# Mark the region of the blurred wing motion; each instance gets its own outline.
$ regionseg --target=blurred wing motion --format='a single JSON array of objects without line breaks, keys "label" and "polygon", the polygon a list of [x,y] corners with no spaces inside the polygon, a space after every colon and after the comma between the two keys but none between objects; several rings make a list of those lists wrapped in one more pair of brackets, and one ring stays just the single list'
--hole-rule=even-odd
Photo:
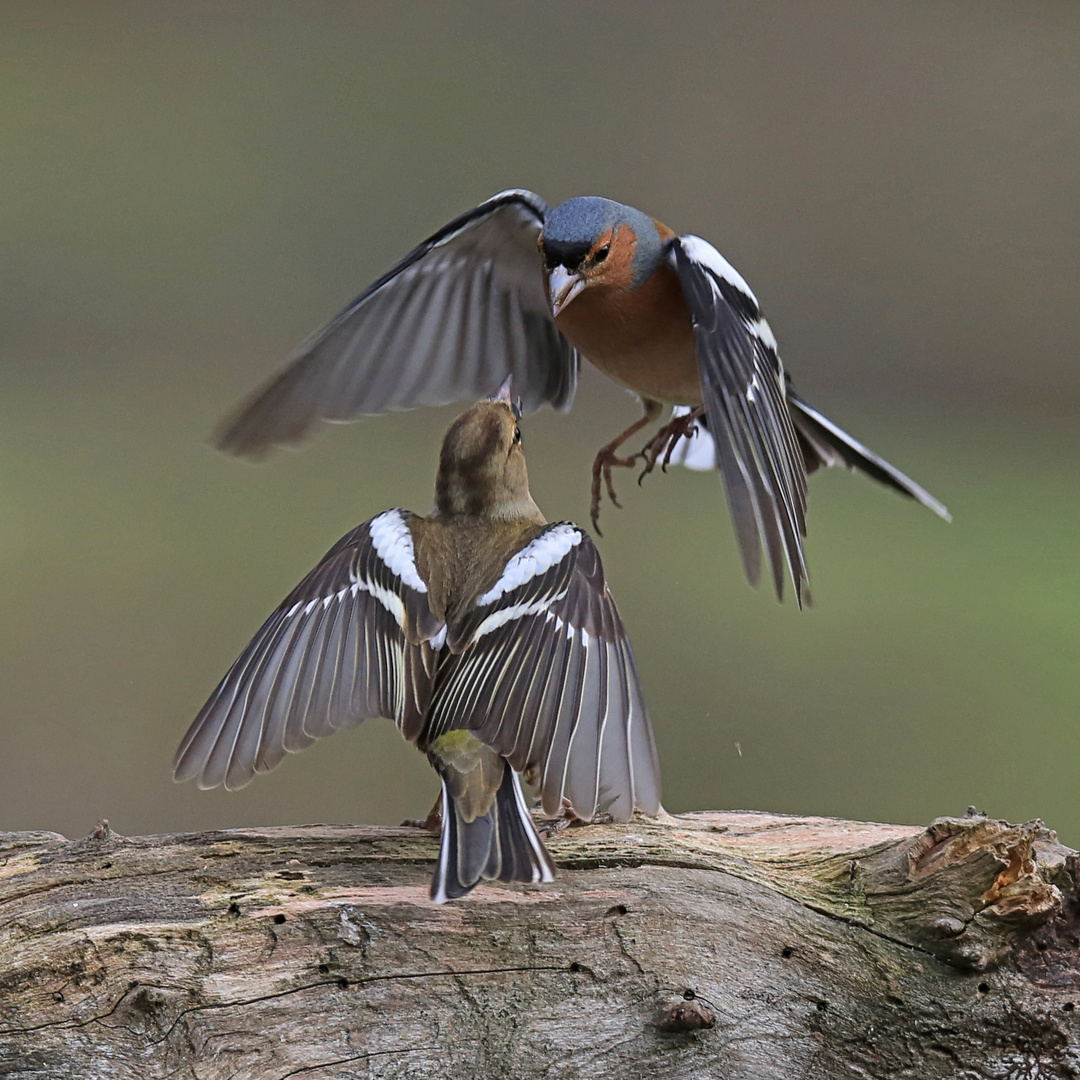
[{"label": "blurred wing motion", "polygon": [[174,761],[174,777],[178,782],[197,777],[200,787],[237,789],[278,764],[287,752],[296,752],[336,730],[376,715],[395,720],[409,738],[417,735],[430,697],[436,652],[427,642],[438,636],[444,625],[429,612],[426,586],[416,570],[408,511],[391,510],[354,529],[337,543],[264,624],[218,686],[186,734]]},{"label": "blurred wing motion", "polygon": [[785,397],[785,378],[773,335],[752,292],[735,269],[709,243],[688,234],[671,241],[671,258],[692,314],[703,399],[747,576],[755,586],[760,578],[761,546],[765,547],[778,597],[782,597],[785,562],[791,575],[799,602],[809,602],[808,575],[803,547],[806,505],[806,468]]},{"label": "blurred wing motion", "polygon": [[524,409],[530,412],[546,402],[563,409],[571,404],[577,381],[577,355],[556,327],[549,308],[537,241],[548,206],[528,190],[502,192],[444,226],[402,259],[300,348],[288,365],[239,407],[214,435],[217,447],[240,456],[260,457],[272,447],[300,442],[318,420],[347,421],[363,415],[478,398],[493,393],[510,374]]},{"label": "blurred wing motion", "polygon": [[559,813],[564,795],[577,816],[587,819],[602,810],[623,821],[636,809],[655,815],[659,806],[659,780],[655,749],[631,648],[605,581],[599,553],[585,534],[571,523],[550,525],[509,561],[499,581],[476,601],[475,607],[450,630],[446,644],[453,654],[440,665],[425,740],[432,741],[451,728],[466,728],[539,787],[545,813]]}]

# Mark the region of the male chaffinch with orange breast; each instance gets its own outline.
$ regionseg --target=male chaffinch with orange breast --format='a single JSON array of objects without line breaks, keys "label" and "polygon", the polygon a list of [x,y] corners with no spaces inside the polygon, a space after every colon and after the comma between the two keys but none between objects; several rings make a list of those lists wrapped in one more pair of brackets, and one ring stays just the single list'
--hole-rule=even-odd
[{"label": "male chaffinch with orange breast", "polygon": [[[614,503],[611,469],[644,458],[647,472],[660,460],[720,469],[748,579],[759,582],[763,544],[777,594],[782,597],[785,563],[801,604],[809,599],[804,547],[807,475],[822,466],[842,465],[869,475],[948,519],[948,510],[928,492],[837,427],[790,389],[774,336],[748,284],[714,247],[694,235],[681,235],[637,210],[605,198],[575,197],[552,209],[532,192],[509,189],[453,220],[405,256],[303,346],[286,367],[246,401],[217,433],[219,447],[238,454],[257,457],[274,445],[299,442],[317,420],[346,421],[367,414],[476,397],[510,374],[527,411],[546,403],[565,410],[575,397],[579,355],[640,397],[644,415],[598,451],[593,467],[591,518],[597,528],[602,478]],[[639,454],[621,458],[616,451],[630,436],[659,417],[665,404],[675,406],[672,419]]]},{"label": "male chaffinch with orange breast", "polygon": [[530,494],[516,406],[510,400],[509,378],[496,397],[475,405],[449,425],[440,453],[434,512],[426,518],[396,508],[379,515],[345,535],[270,616],[222,680],[187,732],[174,761],[176,780],[197,779],[200,787],[239,788],[321,737],[375,715],[395,720],[404,737],[424,751],[442,780],[441,843],[430,895],[437,903],[463,896],[481,880],[551,882],[555,869],[532,823],[517,773],[537,786],[545,812],[589,820],[600,810],[622,821],[638,810],[654,816],[660,808],[657,759],[632,651],[605,580],[599,553],[587,535],[572,523],[548,524]]}]

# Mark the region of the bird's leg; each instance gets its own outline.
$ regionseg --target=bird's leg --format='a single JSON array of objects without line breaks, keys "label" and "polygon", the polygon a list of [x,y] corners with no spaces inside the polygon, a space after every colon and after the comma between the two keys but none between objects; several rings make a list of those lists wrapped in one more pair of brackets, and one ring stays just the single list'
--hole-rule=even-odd
[{"label": "bird's leg", "polygon": [[569,801],[563,796],[562,803],[562,812],[559,816],[545,821],[538,829],[538,834],[544,839],[548,839],[570,827],[577,827],[589,825],[611,824],[614,820],[609,813],[599,813],[588,819],[579,818],[573,810]]},{"label": "bird's leg", "polygon": [[644,458],[646,465],[638,479],[639,485],[644,477],[653,471],[659,460],[662,471],[666,471],[673,452],[681,437],[691,438],[694,433],[696,423],[705,413],[704,406],[699,406],[691,412],[674,416],[662,427],[637,456]]},{"label": "bird's leg", "polygon": [[615,452],[626,440],[646,425],[655,421],[662,410],[661,404],[655,400],[643,398],[644,415],[598,451],[593,464],[591,502],[591,519],[593,527],[598,535],[602,535],[598,525],[601,496],[601,483],[605,483],[608,496],[615,506],[621,508],[614,490],[611,472],[613,467],[633,467],[639,453],[628,457],[620,457]]},{"label": "bird's leg", "polygon": [[407,819],[402,822],[402,826],[422,829],[437,834],[441,832],[442,820],[442,796],[441,791],[433,807],[425,819]]}]

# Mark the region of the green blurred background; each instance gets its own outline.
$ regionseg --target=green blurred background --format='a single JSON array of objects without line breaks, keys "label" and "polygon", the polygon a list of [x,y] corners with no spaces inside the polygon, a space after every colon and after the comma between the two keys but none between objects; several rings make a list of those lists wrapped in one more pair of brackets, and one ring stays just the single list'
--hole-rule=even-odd
[{"label": "green blurred background", "polygon": [[[426,811],[435,793],[434,775],[387,721],[375,721],[314,747],[236,795],[171,784],[170,756],[197,708],[267,613],[344,530],[391,505],[427,510],[446,410],[397,415],[324,430],[306,450],[254,468],[215,454],[204,439],[223,411],[276,367],[297,342],[428,231],[505,186],[529,186],[554,203],[575,194],[607,194],[712,240],[749,280],[765,307],[800,392],[943,499],[956,516],[951,526],[863,479],[835,473],[812,480],[809,551],[816,605],[805,613],[745,586],[716,476],[683,472],[620,484],[626,509],[605,509],[604,560],[638,655],[658,739],[668,809],[744,807],[916,822],[976,805],[1013,820],[1039,815],[1080,844],[1078,685],[1080,486],[1077,469],[1080,206],[1080,4],[867,0],[548,3],[6,2],[0,11],[0,524],[2,724],[0,829],[49,828],[81,836],[103,815],[122,833],[316,820],[394,822]],[[587,470],[596,446],[636,414],[633,401],[588,370],[573,414],[530,417],[524,430],[536,498],[550,518],[587,519]]]}]

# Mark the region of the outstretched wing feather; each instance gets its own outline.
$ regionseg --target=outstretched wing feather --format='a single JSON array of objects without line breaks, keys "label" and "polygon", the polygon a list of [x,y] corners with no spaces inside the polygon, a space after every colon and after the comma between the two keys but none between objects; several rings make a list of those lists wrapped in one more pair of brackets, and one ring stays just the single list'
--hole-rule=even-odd
[{"label": "outstretched wing feather", "polygon": [[176,755],[173,773],[179,781],[197,777],[201,786],[239,788],[286,756],[341,728],[378,714],[396,720],[406,734],[418,734],[434,681],[434,649],[428,644],[444,626],[429,610],[425,587],[416,572],[406,511],[390,511],[353,530],[336,545],[267,620],[220,683],[191,726]]},{"label": "outstretched wing feather", "polygon": [[428,741],[451,729],[467,728],[538,786],[545,812],[559,813],[565,798],[579,817],[590,818],[601,808],[624,820],[636,809],[655,814],[659,806],[658,766],[632,651],[605,580],[599,553],[585,534],[574,525],[549,525],[509,562],[501,580],[451,630],[438,674],[423,740]]},{"label": "outstretched wing feather", "polygon": [[671,241],[671,257],[692,313],[703,398],[747,576],[754,585],[760,579],[762,545],[766,551],[777,595],[782,596],[785,565],[801,603],[809,601],[808,577],[803,546],[806,506],[806,469],[786,399],[784,375],[774,339],[752,293],[738,273],[710,245],[694,236],[683,236]]},{"label": "outstretched wing feather", "polygon": [[318,420],[347,421],[363,415],[476,398],[493,392],[510,374],[525,411],[549,403],[560,409],[570,407],[577,385],[577,356],[551,317],[536,244],[548,207],[532,192],[513,190],[500,193],[449,223],[411,251],[299,348],[287,365],[227,418],[214,437],[220,449],[256,458],[275,446],[300,442]]}]

